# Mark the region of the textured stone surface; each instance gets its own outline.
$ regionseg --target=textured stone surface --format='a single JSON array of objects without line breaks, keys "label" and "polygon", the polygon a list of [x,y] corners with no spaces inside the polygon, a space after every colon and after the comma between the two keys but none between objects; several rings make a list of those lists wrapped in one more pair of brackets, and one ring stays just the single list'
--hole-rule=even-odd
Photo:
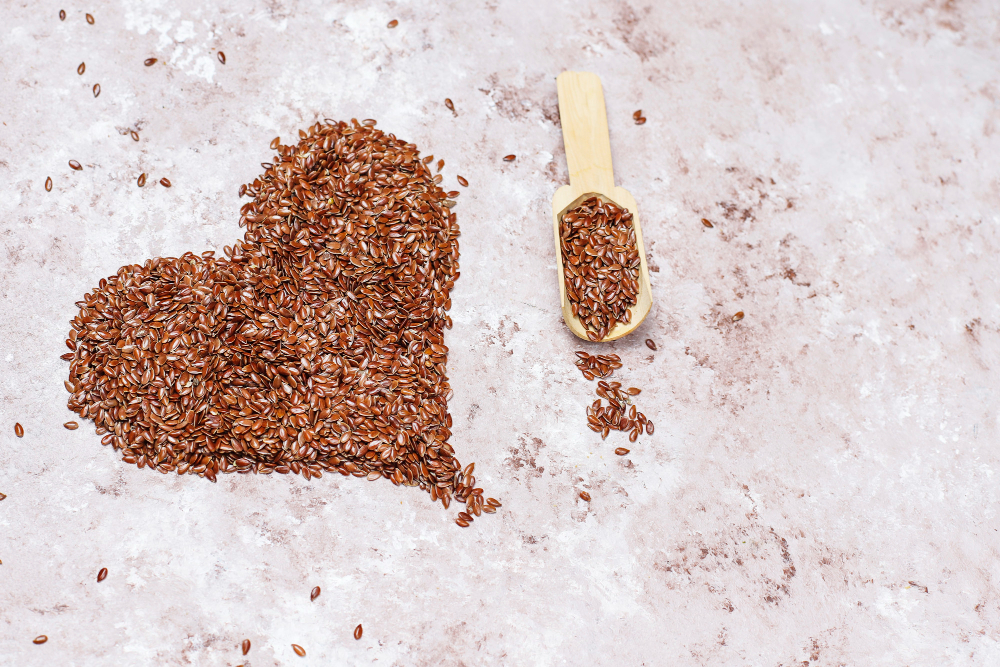
[{"label": "textured stone surface", "polygon": [[[488,665],[994,665],[1000,663],[1000,520],[997,516],[1000,202],[1000,28],[993,3],[954,0],[784,3],[624,2],[295,2],[95,1],[59,22],[57,3],[7,3],[0,32],[0,189],[0,492],[0,663],[7,665]],[[461,173],[462,275],[453,294],[450,371],[456,449],[505,508],[463,530],[422,492],[328,475],[310,482],[289,476],[222,476],[218,484],[135,469],[101,445],[90,424],[66,432],[64,339],[76,299],[123,263],[221,247],[239,236],[237,187],[258,174],[270,140],[323,118],[368,117],[446,161],[445,184]],[[564,68],[596,71],[604,79],[617,178],[637,198],[652,269],[654,309],[637,334],[608,346],[626,361],[614,378],[645,388],[637,403],[657,424],[624,458],[611,454],[622,433],[602,442],[584,426],[594,387],[573,368],[573,349],[598,349],[574,339],[560,322],[549,201],[566,176],[553,79]],[[171,179],[173,188],[134,185],[139,172]],[[630,119],[637,107],[650,119],[639,128]],[[254,643],[246,660],[237,647],[246,636]]]}]

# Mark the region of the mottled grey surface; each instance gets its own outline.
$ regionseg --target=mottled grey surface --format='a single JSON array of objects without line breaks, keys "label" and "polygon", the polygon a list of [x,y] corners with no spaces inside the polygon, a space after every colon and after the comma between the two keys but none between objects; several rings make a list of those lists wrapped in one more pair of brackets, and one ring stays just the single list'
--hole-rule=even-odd
[{"label": "mottled grey surface", "polygon": [[[995,2],[943,0],[777,2],[613,1],[377,2],[94,0],[87,6],[46,2],[4,3],[0,18],[0,493],[0,664],[7,665],[782,665],[995,665],[1000,663],[1000,519],[997,514],[1000,206],[1000,26]],[[461,173],[462,275],[453,294],[455,327],[448,335],[455,448],[505,508],[464,530],[421,491],[341,477],[221,476],[218,483],[136,469],[100,443],[90,424],[66,432],[64,339],[76,300],[124,263],[221,247],[239,237],[237,190],[269,159],[268,142],[323,118],[368,117],[446,161],[445,185]],[[637,334],[608,346],[626,362],[616,379],[645,388],[637,403],[657,424],[624,458],[612,455],[623,434],[602,441],[584,426],[594,388],[572,366],[579,343],[563,326],[557,302],[549,201],[566,174],[553,78],[564,69],[594,70],[604,79],[617,178],[639,201],[653,281],[654,309]],[[254,644],[246,660],[236,646],[247,636]],[[630,118],[639,107],[650,120],[640,128]]]}]

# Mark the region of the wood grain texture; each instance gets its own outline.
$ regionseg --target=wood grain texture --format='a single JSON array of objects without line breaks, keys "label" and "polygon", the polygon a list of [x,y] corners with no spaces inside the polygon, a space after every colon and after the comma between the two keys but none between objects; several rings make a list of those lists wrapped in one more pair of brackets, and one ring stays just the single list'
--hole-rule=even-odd
[{"label": "wood grain texture", "polygon": [[559,222],[564,213],[590,196],[597,196],[626,209],[632,214],[638,252],[640,257],[639,286],[636,303],[631,309],[631,322],[616,324],[602,342],[621,338],[637,328],[649,312],[652,302],[646,258],[636,202],[627,189],[615,187],[605,103],[600,78],[592,72],[568,72],[561,73],[557,79],[560,116],[571,184],[559,188],[553,198],[553,219],[557,266],[562,312],[567,325],[574,334],[588,341],[585,327],[573,313],[566,292],[560,241]]}]

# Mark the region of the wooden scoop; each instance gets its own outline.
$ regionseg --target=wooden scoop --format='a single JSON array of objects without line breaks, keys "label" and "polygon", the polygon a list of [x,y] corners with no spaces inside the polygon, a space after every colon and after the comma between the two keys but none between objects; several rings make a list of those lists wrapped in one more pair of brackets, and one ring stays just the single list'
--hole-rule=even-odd
[{"label": "wooden scoop", "polygon": [[636,203],[631,194],[621,187],[615,187],[604,97],[599,77],[591,72],[567,72],[558,75],[557,82],[560,115],[571,185],[559,187],[553,198],[554,227],[558,276],[563,316],[570,330],[579,337],[588,340],[587,329],[574,314],[567,298],[561,250],[560,223],[563,214],[589,197],[597,196],[606,202],[611,202],[629,211],[632,217],[640,263],[637,302],[631,309],[631,319],[629,323],[618,322],[601,342],[622,338],[639,326],[651,308],[651,294],[646,259]]}]

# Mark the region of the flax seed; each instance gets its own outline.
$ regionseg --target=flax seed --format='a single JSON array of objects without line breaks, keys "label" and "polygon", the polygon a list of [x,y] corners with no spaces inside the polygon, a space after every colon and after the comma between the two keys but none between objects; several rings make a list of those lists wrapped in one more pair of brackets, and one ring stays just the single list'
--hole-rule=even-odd
[{"label": "flax seed", "polygon": [[248,654],[250,650],[251,646],[251,639],[244,639],[241,645],[242,653],[244,656]]},{"label": "flax seed", "polygon": [[69,164],[70,168],[77,171],[82,170],[82,166],[81,165],[78,161],[74,160],[70,160],[68,164]]},{"label": "flax seed", "polygon": [[53,184],[51,177],[47,177],[45,182],[45,186],[44,186],[46,191],[49,192],[52,190]]},{"label": "flax seed", "polygon": [[66,13],[64,10],[60,10],[59,13],[59,17],[61,21],[64,21],[66,17]]},{"label": "flax seed", "polygon": [[94,18],[91,14],[87,13],[85,16],[86,22],[91,25],[95,24],[95,20]]},{"label": "flax seed", "polygon": [[217,58],[221,64],[225,65],[226,63],[226,57],[224,53],[225,52],[219,51],[217,54]]},{"label": "flax seed", "polygon": [[615,449],[615,454],[621,456],[627,455],[630,451],[629,449],[623,447],[619,447]]},{"label": "flax seed", "polygon": [[24,436],[24,431],[23,426],[19,423],[15,423],[14,430],[16,437],[20,438]]},{"label": "flax seed", "polygon": [[581,491],[578,496],[583,500],[587,502],[591,502],[591,497],[589,493],[585,491]]},{"label": "flax seed", "polygon": [[704,227],[709,228],[713,228],[714,226],[712,222],[706,218],[702,218],[701,221]]},{"label": "flax seed", "polygon": [[141,173],[137,180],[137,184],[139,188],[143,187],[146,183],[146,175],[145,173]]},{"label": "flax seed", "polygon": [[646,346],[650,349],[654,351],[658,350],[657,349],[657,346],[655,342],[651,339],[646,339],[645,342]]},{"label": "flax seed", "polygon": [[101,582],[107,577],[108,573],[108,569],[106,568],[101,568],[97,576],[97,582]]},{"label": "flax seed", "polygon": [[312,589],[310,596],[310,601],[315,601],[315,600],[321,593],[321,589],[318,585]]},{"label": "flax seed", "polygon": [[744,317],[744,313],[743,311],[739,311],[732,316],[732,321],[735,322],[742,320]]},{"label": "flax seed", "polygon": [[167,178],[165,177],[160,179],[159,183],[163,186],[168,188],[172,186],[172,185],[171,181]]},{"label": "flax seed", "polygon": [[33,643],[37,645],[40,645],[45,643],[48,641],[48,637],[45,635],[40,635],[33,639]]},{"label": "flax seed", "polygon": [[359,623],[354,630],[353,636],[356,640],[360,640],[362,636],[363,632],[362,624]]},{"label": "flax seed", "polygon": [[509,162],[513,161],[516,159],[516,155],[512,154],[511,154],[504,156],[503,160]]},{"label": "flax seed", "polygon": [[64,423],[64,427],[68,430],[76,430],[79,426],[77,422],[73,421],[69,421],[69,422]]},{"label": "flax seed", "polygon": [[635,120],[635,125],[641,125],[645,124],[646,120],[646,118],[645,117],[641,117]]},{"label": "flax seed", "polygon": [[279,147],[280,143],[280,137],[276,137],[270,142],[269,146],[271,150],[275,150]]},{"label": "flax seed", "polygon": [[130,130],[130,135],[133,140],[137,142],[139,141],[139,134],[134,130]]},{"label": "flax seed", "polygon": [[85,71],[86,67],[85,63],[81,62],[77,69],[78,76],[79,75],[83,75]]},{"label": "flax seed", "polygon": [[305,649],[299,645],[293,643],[291,646],[296,655],[300,657],[305,657],[306,653]]},{"label": "flax seed", "polygon": [[158,62],[158,59],[154,57],[151,57],[144,60],[144,66],[149,67],[153,65]]},{"label": "flax seed", "polygon": [[93,93],[95,98],[99,96],[101,91],[101,87],[100,84],[95,84],[93,87]]},{"label": "flax seed", "polygon": [[392,19],[394,20],[389,21],[387,25],[387,28],[392,29],[397,27],[399,23],[398,20]]},{"label": "flax seed", "polygon": [[468,180],[463,177],[459,175],[458,177],[457,175],[457,180],[460,185],[464,187],[468,187]]},{"label": "flax seed", "polygon": [[446,107],[454,113],[456,112],[454,105],[451,99],[449,98],[445,98],[444,103]]}]

